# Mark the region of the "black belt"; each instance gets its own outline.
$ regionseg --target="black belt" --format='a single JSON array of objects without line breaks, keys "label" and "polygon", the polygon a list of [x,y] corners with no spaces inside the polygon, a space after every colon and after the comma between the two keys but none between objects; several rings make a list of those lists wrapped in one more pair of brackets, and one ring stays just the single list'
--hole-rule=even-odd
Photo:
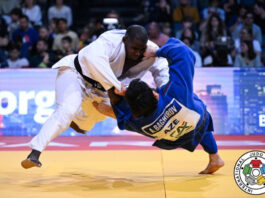
[{"label": "black belt", "polygon": [[85,80],[92,85],[92,87],[100,90],[105,92],[106,91],[102,85],[98,82],[84,75],[81,68],[80,64],[78,60],[78,56],[76,56],[74,60],[74,64],[76,69],[83,78]]}]

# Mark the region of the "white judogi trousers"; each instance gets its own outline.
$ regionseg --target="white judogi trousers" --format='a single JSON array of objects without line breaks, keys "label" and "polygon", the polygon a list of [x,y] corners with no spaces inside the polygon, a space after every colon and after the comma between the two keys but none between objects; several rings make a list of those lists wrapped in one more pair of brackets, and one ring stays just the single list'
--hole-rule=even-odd
[{"label": "white judogi trousers", "polygon": [[55,93],[56,91],[56,108],[52,115],[48,119],[44,124],[41,129],[39,133],[32,139],[29,146],[33,149],[37,150],[42,152],[50,142],[68,128],[73,120],[78,125],[79,128],[87,131],[91,129],[97,122],[105,120],[107,117],[97,111],[92,104],[92,101],[104,102],[105,93],[101,91],[96,90],[83,80],[79,73],[74,68],[68,67],[60,67],[57,75],[56,82]]}]

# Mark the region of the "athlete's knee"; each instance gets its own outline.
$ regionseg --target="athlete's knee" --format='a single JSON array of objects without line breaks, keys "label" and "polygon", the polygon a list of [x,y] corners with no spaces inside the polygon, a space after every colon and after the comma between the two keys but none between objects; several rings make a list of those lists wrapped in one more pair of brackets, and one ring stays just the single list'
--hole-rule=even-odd
[{"label": "athlete's knee", "polygon": [[56,109],[55,113],[58,121],[63,125],[70,125],[70,124],[79,110],[80,110],[80,106],[78,107],[70,106],[72,107],[63,107]]}]

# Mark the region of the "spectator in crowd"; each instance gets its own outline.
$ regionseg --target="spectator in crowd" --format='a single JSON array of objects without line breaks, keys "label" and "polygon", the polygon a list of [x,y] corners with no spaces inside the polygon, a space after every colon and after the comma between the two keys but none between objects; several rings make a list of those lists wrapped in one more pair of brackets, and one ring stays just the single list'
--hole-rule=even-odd
[{"label": "spectator in crowd", "polygon": [[5,50],[3,49],[5,48],[0,47],[0,68],[4,68],[8,67],[7,61],[8,55],[7,51]]},{"label": "spectator in crowd", "polygon": [[9,38],[12,39],[12,35],[15,30],[19,28],[19,22],[21,15],[22,17],[22,12],[20,8],[16,8],[12,9],[9,15],[10,15],[11,21],[8,25]]},{"label": "spectator in crowd", "polygon": [[72,41],[71,37],[67,36],[66,36],[62,38],[62,44],[63,48],[62,50],[64,54],[65,52],[65,55],[68,55],[77,53],[77,51],[75,51],[72,47]]},{"label": "spectator in crowd", "polygon": [[224,2],[224,5],[223,5],[226,16],[225,23],[228,24],[230,20],[235,20],[235,19],[237,15],[238,7],[237,0],[227,0],[225,4]]},{"label": "spectator in crowd", "polygon": [[203,57],[205,57],[207,55],[211,54],[211,53],[214,49],[214,43],[215,39],[221,36],[226,36],[226,29],[224,24],[222,20],[218,14],[217,13],[213,13],[209,18],[206,23],[205,27],[202,31],[200,40],[201,52]]},{"label": "spectator in crowd", "polygon": [[183,18],[188,16],[192,18],[194,23],[197,24],[198,24],[200,20],[198,11],[196,7],[190,6],[190,0],[180,0],[180,6],[176,7],[173,12],[173,17],[174,27],[175,31],[179,30],[181,27],[181,23],[183,19]]},{"label": "spectator in crowd", "polygon": [[[255,24],[256,24],[260,27],[262,31],[262,35],[265,35],[265,3],[255,3],[254,7],[253,8],[254,14],[254,18]],[[264,36],[263,37],[264,39]]]},{"label": "spectator in crowd", "polygon": [[240,37],[240,32],[242,27],[245,27],[252,28],[252,30],[253,38],[259,41],[261,45],[262,41],[262,35],[261,30],[259,26],[253,23],[254,21],[254,17],[252,13],[250,12],[249,12],[244,16],[243,23],[244,24],[239,24],[235,29],[232,34],[234,40],[235,39]]},{"label": "spectator in crowd", "polygon": [[36,44],[35,46],[36,48],[33,55],[29,58],[30,66],[32,68],[50,68],[53,64],[55,62],[51,61],[53,60],[53,56],[48,50],[48,44],[46,40],[42,39],[40,39]]},{"label": "spectator in crowd", "polygon": [[241,49],[241,53],[236,56],[234,66],[237,67],[261,67],[260,55],[259,57],[255,52],[253,48],[253,42],[249,41],[241,41],[240,45]]},{"label": "spectator in crowd", "polygon": [[233,63],[231,55],[231,50],[233,49],[234,43],[231,37],[223,36],[219,36],[214,42],[213,51],[209,54],[203,59],[203,65],[206,66],[219,66],[217,67],[224,66],[232,66]]},{"label": "spectator in crowd", "polygon": [[242,4],[248,7],[253,7],[253,6],[256,1],[257,0],[239,0],[240,4]]},{"label": "spectator in crowd", "polygon": [[261,56],[261,50],[262,52],[261,46],[259,42],[257,40],[253,39],[252,30],[251,28],[247,27],[242,27],[240,34],[240,38],[235,39],[235,51],[236,49],[235,53],[237,54],[241,52],[241,47],[240,45],[241,41],[249,41],[253,43],[253,49],[256,54],[260,56]]},{"label": "spectator in crowd", "polygon": [[[176,7],[180,6],[180,1],[178,0],[170,0],[170,2],[171,6],[175,8]],[[190,0],[189,4],[194,7],[198,7],[199,5],[199,4],[198,0]]]},{"label": "spectator in crowd", "polygon": [[244,18],[247,12],[247,8],[243,5],[241,3],[241,6],[240,4],[238,8],[237,6],[238,12],[237,10],[236,15],[235,17],[231,17],[228,21],[227,24],[228,29],[229,27],[229,32],[232,33],[236,29],[238,25],[242,24],[244,20]]},{"label": "spectator in crowd", "polygon": [[[189,29],[193,30],[195,29],[193,21],[194,20],[190,17],[184,17],[182,23],[182,29],[180,29],[180,30],[176,32],[175,37],[179,39],[180,39],[182,34],[183,34],[184,30]],[[197,40],[199,37],[198,33],[194,31],[196,38]]]},{"label": "spectator in crowd", "polygon": [[[192,49],[194,56],[195,54],[195,62],[194,66],[197,67],[202,67],[202,61],[201,57],[199,53],[193,50]],[[181,39],[185,44],[191,48],[191,47],[193,44],[194,40],[193,40],[189,37],[182,37]]]},{"label": "spectator in crowd", "polygon": [[20,7],[20,0],[0,0],[0,14],[6,14],[10,13],[10,12],[13,8],[17,8]]},{"label": "spectator in crowd", "polygon": [[56,23],[57,25],[57,20],[59,19],[55,18],[52,18],[49,22],[49,24],[48,29],[50,34],[51,34],[54,39],[56,37],[54,36],[58,33],[58,29]]},{"label": "spectator in crowd", "polygon": [[52,18],[63,18],[67,21],[67,25],[69,28],[72,24],[72,11],[70,7],[65,5],[63,0],[55,0],[55,5],[50,7],[48,10],[48,19],[50,22]]},{"label": "spectator in crowd", "polygon": [[149,21],[155,21],[161,23],[172,22],[172,15],[170,1],[168,0],[158,0],[155,7],[154,11],[150,13]]},{"label": "spectator in crowd", "polygon": [[196,34],[191,28],[188,28],[184,29],[180,37],[180,40],[183,40],[183,38],[189,38],[192,42],[191,41],[191,46],[188,46],[194,51],[200,52],[200,43],[197,38],[196,35]]},{"label": "spectator in crowd", "polygon": [[147,30],[149,38],[149,39],[155,43],[160,47],[166,43],[168,41],[169,37],[169,36],[161,32],[161,30],[159,24],[155,22],[152,22],[148,24],[148,28]]},{"label": "spectator in crowd", "polygon": [[27,17],[28,15],[28,17],[30,21],[33,26],[38,26],[42,25],[42,13],[40,8],[39,5],[36,4],[36,0],[25,0],[24,4],[22,8],[23,15],[24,13]]},{"label": "spectator in crowd", "polygon": [[106,14],[106,18],[113,18],[119,20],[116,22],[118,23],[112,26],[104,28],[108,30],[109,30],[117,28],[121,29],[125,28],[124,22],[123,22],[122,18],[121,18],[119,13],[117,11],[113,10],[112,10]]},{"label": "spectator in crowd", "polygon": [[67,25],[67,23],[65,19],[63,18],[61,18],[57,20],[57,22],[58,34],[56,34],[53,45],[53,50],[55,51],[59,50],[63,50],[62,42],[61,41],[63,37],[67,36],[71,37],[72,41],[72,49],[76,50],[78,47],[79,43],[79,39],[77,34],[73,31],[68,30]]},{"label": "spectator in crowd", "polygon": [[167,36],[172,37],[172,31],[171,24],[169,23],[162,23],[161,25],[162,33],[166,34]]},{"label": "spectator in crowd", "polygon": [[80,42],[78,48],[79,51],[81,49],[93,41],[96,38],[93,38],[93,35],[95,31],[95,23],[92,21],[86,25],[83,29],[83,31],[80,37]]},{"label": "spectator in crowd", "polygon": [[204,20],[208,19],[213,13],[217,13],[224,22],[226,18],[225,13],[225,11],[219,7],[219,0],[210,0],[210,6],[208,7],[203,9],[202,14]]},{"label": "spectator in crowd", "polygon": [[[29,20],[27,16],[26,15],[22,15],[20,19],[20,24],[18,29],[14,31],[14,32],[12,36],[12,41],[14,42],[16,38],[20,37],[22,40],[22,45],[24,45],[23,47],[29,51],[30,51],[33,45],[39,40],[39,36],[37,31],[32,27],[29,26]],[[28,53],[26,52],[22,54],[22,57],[28,57]]]},{"label": "spectator in crowd", "polygon": [[[264,0],[261,1],[263,2],[258,2],[258,1],[255,3],[253,8],[254,14],[254,20],[257,25],[261,28],[262,34],[262,49],[265,49],[265,4]],[[265,50],[263,50],[262,55],[263,62],[265,62]],[[255,49],[255,46],[254,47]]]},{"label": "spectator in crowd", "polygon": [[0,14],[0,46],[1,48],[6,47],[7,47],[8,43],[8,31],[6,22],[2,17]]},{"label": "spectator in crowd", "polygon": [[29,63],[27,59],[28,58],[19,58],[20,54],[20,48],[19,46],[15,44],[11,44],[9,48],[9,58],[7,59],[7,63],[9,68],[25,68],[29,67]]},{"label": "spectator in crowd", "polygon": [[49,31],[47,27],[43,26],[40,26],[38,30],[39,38],[46,41],[48,45],[48,50],[50,51],[52,48],[54,39],[54,35],[51,33],[49,33]]}]

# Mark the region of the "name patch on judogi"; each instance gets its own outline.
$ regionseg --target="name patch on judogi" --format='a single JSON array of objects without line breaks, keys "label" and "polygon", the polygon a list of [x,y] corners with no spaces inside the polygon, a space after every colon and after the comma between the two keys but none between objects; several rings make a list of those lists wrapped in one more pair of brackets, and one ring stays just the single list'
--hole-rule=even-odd
[{"label": "name patch on judogi", "polygon": [[147,134],[157,139],[164,139],[172,141],[176,140],[183,135],[195,129],[196,126],[200,118],[200,115],[196,112],[187,108],[176,100],[172,98],[172,100],[165,108],[163,112],[159,115],[155,121],[148,125],[142,127],[142,131]]}]

